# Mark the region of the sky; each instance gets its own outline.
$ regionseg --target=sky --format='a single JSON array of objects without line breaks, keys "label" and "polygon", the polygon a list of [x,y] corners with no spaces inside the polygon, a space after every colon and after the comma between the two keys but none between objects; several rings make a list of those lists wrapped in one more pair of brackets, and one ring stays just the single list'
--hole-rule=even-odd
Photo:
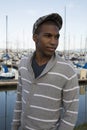
[{"label": "sky", "polygon": [[63,20],[63,25],[61,31],[60,29],[60,34],[59,45],[57,49],[57,50],[80,49],[87,47],[86,43],[87,39],[87,0],[0,0],[0,48],[6,48],[6,16],[8,17],[7,32],[7,36],[8,48],[13,49],[21,49],[19,48],[28,49],[35,49],[35,44],[32,39],[32,30],[34,22],[40,17],[47,14],[54,13],[58,13],[62,16]]}]

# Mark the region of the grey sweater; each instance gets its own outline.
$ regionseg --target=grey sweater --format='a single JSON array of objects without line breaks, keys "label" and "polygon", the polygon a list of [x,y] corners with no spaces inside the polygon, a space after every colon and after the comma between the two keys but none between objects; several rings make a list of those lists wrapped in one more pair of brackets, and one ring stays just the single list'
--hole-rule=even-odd
[{"label": "grey sweater", "polygon": [[32,59],[33,55],[29,55],[31,56],[22,59],[19,65],[19,78],[17,90],[17,96],[16,103],[14,111],[12,126],[12,130],[17,130],[21,125],[21,130],[73,130],[73,129],[75,125],[78,113],[78,106],[79,90],[77,76],[72,66],[61,58],[61,57],[54,55],[50,60],[43,71],[40,75],[40,76],[35,79],[33,70],[31,66]]}]

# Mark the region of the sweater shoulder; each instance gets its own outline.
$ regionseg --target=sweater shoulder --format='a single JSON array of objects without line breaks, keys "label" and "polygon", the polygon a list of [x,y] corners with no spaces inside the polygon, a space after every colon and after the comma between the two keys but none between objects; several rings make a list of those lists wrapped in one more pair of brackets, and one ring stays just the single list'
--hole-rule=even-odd
[{"label": "sweater shoulder", "polygon": [[30,55],[25,56],[22,58],[21,59],[19,63],[18,68],[23,67],[27,67],[27,65],[29,65],[31,61],[31,59],[33,55],[34,54],[30,54]]},{"label": "sweater shoulder", "polygon": [[27,56],[22,58],[21,59],[19,63],[18,68],[25,66],[26,62],[27,64],[28,57]]},{"label": "sweater shoulder", "polygon": [[66,72],[64,73],[68,75],[67,76],[76,74],[76,71],[75,71],[73,63],[69,60],[66,60],[59,56],[57,56],[57,66],[60,66],[61,71],[64,72]]}]

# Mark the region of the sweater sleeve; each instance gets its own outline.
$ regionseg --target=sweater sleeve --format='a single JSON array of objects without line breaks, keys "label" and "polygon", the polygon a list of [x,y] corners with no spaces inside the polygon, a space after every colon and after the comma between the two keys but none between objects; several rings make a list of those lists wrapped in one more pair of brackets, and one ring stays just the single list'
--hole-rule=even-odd
[{"label": "sweater sleeve", "polygon": [[63,108],[61,117],[60,122],[58,128],[58,130],[73,130],[76,123],[77,118],[78,114],[78,108],[79,94],[79,89],[77,76],[75,73],[74,75],[70,77],[67,81],[67,83],[66,83],[64,88],[62,92],[62,100],[63,98],[62,103]]},{"label": "sweater sleeve", "polygon": [[21,77],[19,73],[18,81],[17,90],[17,94],[15,106],[13,116],[12,126],[12,130],[18,130],[19,126],[20,128],[21,118],[22,104],[22,100],[21,97],[22,99],[21,95],[22,91],[21,82]]}]

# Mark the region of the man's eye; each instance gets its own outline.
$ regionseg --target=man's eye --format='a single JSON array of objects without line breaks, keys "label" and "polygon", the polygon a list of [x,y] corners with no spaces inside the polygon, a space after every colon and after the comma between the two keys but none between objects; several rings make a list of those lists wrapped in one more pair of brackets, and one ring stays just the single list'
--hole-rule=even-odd
[{"label": "man's eye", "polygon": [[52,36],[50,35],[44,35],[49,38],[50,37]]}]

